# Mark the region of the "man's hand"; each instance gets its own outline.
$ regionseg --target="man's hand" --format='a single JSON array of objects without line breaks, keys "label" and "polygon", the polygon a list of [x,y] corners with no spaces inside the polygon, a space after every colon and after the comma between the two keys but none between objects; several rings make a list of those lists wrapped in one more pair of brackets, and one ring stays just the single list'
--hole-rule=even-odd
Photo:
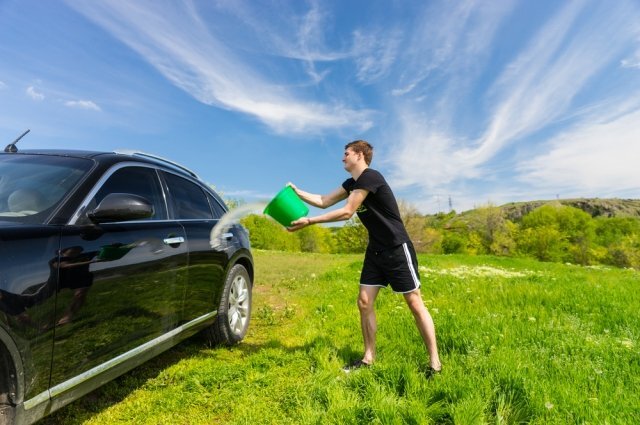
[{"label": "man's hand", "polygon": [[298,193],[298,189],[296,185],[291,182],[289,182],[285,185],[288,186],[290,186],[296,193],[297,195]]},{"label": "man's hand", "polygon": [[312,224],[310,219],[306,217],[303,217],[293,222],[292,221],[291,226],[287,227],[287,231],[293,232],[299,230]]}]

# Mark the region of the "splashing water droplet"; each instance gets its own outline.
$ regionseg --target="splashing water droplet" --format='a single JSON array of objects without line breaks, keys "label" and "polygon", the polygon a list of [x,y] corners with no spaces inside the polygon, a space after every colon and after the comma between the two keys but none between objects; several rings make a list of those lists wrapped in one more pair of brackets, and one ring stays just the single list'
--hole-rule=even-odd
[{"label": "splashing water droplet", "polygon": [[261,214],[268,203],[265,201],[261,201],[242,205],[229,211],[220,218],[220,219],[212,229],[210,235],[210,244],[212,248],[221,245],[221,235],[224,233],[234,225],[238,224],[241,218],[251,214]]}]

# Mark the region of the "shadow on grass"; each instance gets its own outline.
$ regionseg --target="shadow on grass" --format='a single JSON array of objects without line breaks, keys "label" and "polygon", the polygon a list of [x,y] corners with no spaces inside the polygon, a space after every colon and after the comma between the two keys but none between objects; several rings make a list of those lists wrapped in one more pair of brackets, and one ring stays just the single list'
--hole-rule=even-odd
[{"label": "shadow on grass", "polygon": [[195,335],[143,364],[95,390],[46,417],[39,424],[47,425],[68,424],[80,424],[107,409],[119,403],[150,380],[155,378],[163,371],[184,359],[189,358],[209,348],[201,335]]},{"label": "shadow on grass", "polygon": [[243,342],[238,345],[230,347],[209,347],[201,335],[195,335],[147,362],[93,391],[46,417],[40,423],[44,425],[65,424],[80,424],[125,400],[130,395],[151,380],[155,379],[166,369],[186,359],[193,358],[210,358],[214,352],[221,350],[231,350],[240,352],[243,357],[248,357],[266,350],[275,349],[295,355],[301,353],[313,357],[314,352],[326,350],[333,352],[336,357],[342,360],[345,364],[357,359],[362,353],[348,346],[337,347],[330,338],[318,337],[306,344],[294,346],[283,344],[280,340],[274,339],[263,342]]}]

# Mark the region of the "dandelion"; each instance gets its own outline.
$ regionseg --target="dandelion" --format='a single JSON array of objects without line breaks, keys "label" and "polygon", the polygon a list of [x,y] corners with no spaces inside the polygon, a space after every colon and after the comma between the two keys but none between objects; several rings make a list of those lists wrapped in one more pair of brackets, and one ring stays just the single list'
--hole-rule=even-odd
[{"label": "dandelion", "polygon": [[312,273],[311,276],[312,279],[315,279],[316,278],[316,274],[314,273]]},{"label": "dandelion", "polygon": [[550,410],[553,409],[554,405],[550,402],[548,400],[545,404],[545,407]]}]

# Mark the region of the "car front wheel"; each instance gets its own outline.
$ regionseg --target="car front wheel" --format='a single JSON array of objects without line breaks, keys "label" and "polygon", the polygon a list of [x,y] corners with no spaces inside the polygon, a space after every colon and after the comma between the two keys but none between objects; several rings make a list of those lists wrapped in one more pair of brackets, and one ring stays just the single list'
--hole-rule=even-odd
[{"label": "car front wheel", "polygon": [[226,279],[219,307],[216,321],[206,332],[209,342],[213,345],[232,345],[241,341],[246,334],[249,324],[251,312],[252,293],[251,295],[252,284],[248,273],[244,266],[236,263],[231,269]]}]

